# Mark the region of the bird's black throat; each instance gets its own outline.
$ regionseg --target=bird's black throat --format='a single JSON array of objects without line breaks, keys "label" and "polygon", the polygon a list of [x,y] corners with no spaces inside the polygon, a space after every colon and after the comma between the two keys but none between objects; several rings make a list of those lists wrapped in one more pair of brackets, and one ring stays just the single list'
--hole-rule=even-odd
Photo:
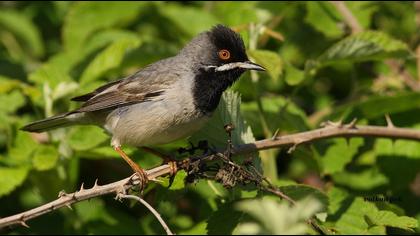
[{"label": "bird's black throat", "polygon": [[195,104],[197,110],[198,110],[204,114],[209,114],[214,111],[217,107],[219,103],[222,93],[236,81],[241,75],[245,70],[241,69],[236,69],[224,72],[219,72],[200,70],[198,74],[195,77],[195,83],[193,89],[194,104]]}]

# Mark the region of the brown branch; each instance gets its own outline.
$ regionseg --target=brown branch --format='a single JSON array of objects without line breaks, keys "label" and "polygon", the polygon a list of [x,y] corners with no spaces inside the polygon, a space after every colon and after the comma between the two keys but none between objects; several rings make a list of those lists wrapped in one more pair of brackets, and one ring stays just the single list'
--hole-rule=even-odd
[{"label": "brown branch", "polygon": [[[420,130],[416,130],[404,128],[398,128],[391,124],[388,118],[388,127],[372,126],[356,126],[356,119],[348,124],[326,122],[324,127],[315,130],[309,131],[261,140],[254,143],[245,144],[233,147],[232,154],[235,155],[249,153],[271,148],[288,147],[296,148],[299,144],[307,143],[323,139],[337,137],[379,137],[397,139],[406,139],[420,141]],[[79,191],[68,194],[62,192],[56,200],[36,208],[26,211],[22,213],[0,219],[0,228],[13,225],[20,224],[27,227],[26,221],[65,206],[69,207],[73,204],[78,202],[99,196],[113,193],[118,195],[135,186],[139,186],[140,182],[136,175],[132,176],[116,182],[101,186],[96,184],[90,189],[85,189],[82,187]],[[190,158],[183,161],[176,166],[166,164],[146,171],[148,178],[153,180],[158,177],[167,175],[176,172],[173,168],[184,169],[182,163],[187,162]],[[204,158],[209,156],[202,156]]]},{"label": "brown branch", "polygon": [[[118,194],[123,193],[134,186],[139,186],[141,183],[136,175],[131,176],[122,180],[105,185],[98,185],[96,181],[95,184],[92,188],[88,189],[83,189],[83,184],[79,191],[72,193],[67,194],[63,191],[59,192],[58,199],[33,209],[26,211],[22,213],[0,219],[0,228],[12,225],[20,224],[27,227],[26,221],[39,216],[60,208],[66,206],[70,208],[72,204],[85,200],[104,195],[112,193]],[[166,164],[146,171],[148,178],[153,180],[159,176],[167,175],[172,169],[170,165]]]}]

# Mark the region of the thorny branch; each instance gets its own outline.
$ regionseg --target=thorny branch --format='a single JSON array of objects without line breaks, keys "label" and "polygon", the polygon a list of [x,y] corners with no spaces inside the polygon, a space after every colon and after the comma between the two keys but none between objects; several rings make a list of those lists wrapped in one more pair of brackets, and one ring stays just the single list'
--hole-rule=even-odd
[{"label": "thorny branch", "polygon": [[[226,156],[226,150],[220,151],[215,151],[197,156],[193,156],[176,163],[166,164],[157,167],[146,171],[147,175],[150,180],[154,180],[158,177],[168,175],[182,169],[188,173],[186,181],[191,182],[199,178],[210,178],[220,182],[227,187],[232,187],[239,183],[244,184],[255,183],[262,190],[270,192],[292,203],[293,201],[268,182],[254,167],[249,160],[245,160],[242,166],[231,161],[229,157],[241,154],[245,154],[271,148],[290,147],[288,151],[293,151],[298,145],[332,137],[379,137],[397,139],[406,139],[420,141],[420,130],[416,130],[404,128],[398,128],[393,125],[389,117],[387,117],[388,127],[372,126],[360,126],[356,125],[356,119],[348,124],[328,122],[324,123],[324,127],[310,131],[281,136],[276,136],[272,138],[232,147],[231,151]],[[85,189],[82,184],[80,190],[73,193],[60,192],[58,199],[46,204],[30,210],[11,216],[0,219],[0,228],[13,225],[19,224],[27,227],[26,221],[65,206],[71,208],[72,204],[92,198],[112,193],[118,196],[135,187],[141,184],[137,176],[133,176],[105,185],[98,185],[96,181],[94,185],[91,189]],[[212,166],[207,164],[216,160],[221,160],[222,164],[218,163]],[[309,220],[312,226],[313,221]]]}]

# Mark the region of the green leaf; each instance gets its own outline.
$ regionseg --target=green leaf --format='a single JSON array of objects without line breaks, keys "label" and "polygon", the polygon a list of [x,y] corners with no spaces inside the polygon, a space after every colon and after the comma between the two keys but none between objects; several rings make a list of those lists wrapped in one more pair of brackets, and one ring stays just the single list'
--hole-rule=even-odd
[{"label": "green leaf", "polygon": [[91,199],[88,201],[83,201],[75,205],[75,210],[77,214],[81,221],[86,223],[87,222],[102,221],[107,224],[114,225],[119,221],[106,210],[105,203],[100,199]]},{"label": "green leaf", "polygon": [[375,225],[380,226],[386,226],[398,228],[406,230],[413,231],[413,229],[418,227],[418,223],[416,219],[410,217],[404,216],[398,216],[394,213],[389,211],[378,211],[374,212],[371,212],[367,214],[367,216],[370,222]]},{"label": "green leaf", "polygon": [[[225,125],[230,124],[234,124],[234,130],[231,132],[232,136],[232,144],[235,145],[256,142],[250,126],[248,126],[241,116],[240,109],[241,100],[239,94],[232,91],[226,91],[222,96],[221,100],[217,108],[209,122],[201,129],[189,138],[190,141],[197,144],[199,141],[206,140],[208,141],[210,145],[218,148],[223,149],[227,147],[227,142],[228,136],[224,128]],[[246,156],[249,157],[253,157],[255,167],[261,171],[261,162],[258,153],[251,153]]]},{"label": "green leaf", "polygon": [[226,203],[228,204],[223,204],[220,208],[211,215],[210,216],[207,222],[207,234],[212,235],[231,235],[239,220],[243,214],[235,209],[233,203]]},{"label": "green leaf", "polygon": [[58,158],[59,154],[57,150],[54,146],[47,146],[43,145],[38,147],[34,153],[33,158],[33,165],[36,170],[42,171],[52,169],[56,165]]},{"label": "green leaf", "polygon": [[83,46],[87,38],[97,31],[119,25],[127,25],[141,12],[140,9],[147,3],[143,2],[119,2],[77,2],[72,5],[66,17],[63,29],[63,39],[65,47],[68,51],[74,51],[78,52]]},{"label": "green leaf", "polygon": [[248,52],[248,54],[252,60],[258,64],[262,65],[267,71],[270,76],[273,80],[278,80],[278,79],[282,72],[283,63],[279,55],[278,54],[271,51],[265,50],[252,50]]},{"label": "green leaf", "polygon": [[336,38],[342,36],[344,32],[340,27],[341,16],[340,15],[335,8],[330,2],[307,2],[306,5],[307,14],[305,18],[305,22],[309,24],[313,27],[318,31],[322,33],[327,37],[332,38]]},{"label": "green leaf", "polygon": [[22,184],[26,177],[29,171],[30,170],[26,167],[12,168],[6,167],[0,167],[0,197],[4,195],[6,195],[10,193],[15,189]]},{"label": "green leaf", "polygon": [[[174,191],[177,190],[184,189],[185,187],[185,183],[184,179],[185,179],[187,175],[185,171],[183,170],[177,172],[172,184],[169,189]],[[164,177],[166,178],[160,178],[162,186],[166,187],[169,186],[169,178]]]},{"label": "green leaf", "polygon": [[303,82],[305,78],[305,72],[294,67],[294,66],[286,64],[284,74],[284,76],[283,76],[285,80],[288,85],[295,86]]},{"label": "green leaf", "polygon": [[53,89],[61,82],[69,82],[73,80],[69,73],[69,72],[75,61],[74,55],[70,53],[59,53],[50,59],[36,70],[28,75],[28,79],[33,82],[39,85],[43,85],[46,83]]},{"label": "green leaf", "polygon": [[14,113],[18,108],[22,107],[25,103],[25,99],[23,95],[17,90],[14,91],[8,94],[0,94],[0,112],[9,113]]},{"label": "green leaf", "polygon": [[333,140],[333,144],[329,146],[325,154],[320,157],[319,156],[322,168],[322,172],[325,174],[330,174],[342,171],[347,164],[351,162],[355,154],[357,154],[358,150],[363,144],[364,142],[362,138],[353,138],[348,141],[344,138],[338,138]]},{"label": "green leaf", "polygon": [[411,110],[420,107],[420,93],[408,92],[404,92],[389,96],[371,96],[363,101],[357,102],[340,107],[337,108],[327,119],[333,120],[350,118],[359,117],[363,117],[369,119],[377,118],[382,117],[386,114],[391,114]]},{"label": "green leaf", "polygon": [[22,40],[22,45],[25,49],[27,47],[33,54],[38,57],[42,56],[44,52],[44,48],[42,42],[41,36],[36,26],[30,18],[26,15],[16,11],[10,10],[3,8],[0,12],[0,25],[4,29],[8,30],[17,36],[18,39]]},{"label": "green leaf", "polygon": [[159,12],[163,15],[169,19],[177,26],[190,36],[195,36],[200,33],[208,30],[212,27],[220,23],[213,15],[208,12],[204,10],[193,7],[177,5],[178,4],[165,4],[165,6],[159,8]]},{"label": "green leaf", "polygon": [[88,82],[94,81],[112,69],[117,68],[121,63],[127,51],[131,50],[139,46],[141,41],[138,39],[134,39],[124,38],[113,43],[100,53],[95,58],[88,66],[83,73],[80,80],[81,84],[85,84]]},{"label": "green leaf", "polygon": [[296,201],[299,201],[305,198],[310,197],[317,200],[321,205],[322,206],[326,208],[328,205],[329,200],[326,194],[318,189],[307,185],[298,184],[295,184],[291,185],[281,186],[280,189],[283,193],[291,198]]},{"label": "green leaf", "polygon": [[349,36],[335,44],[319,57],[318,60],[323,66],[342,61],[350,61],[354,62],[372,60],[381,60],[392,57],[397,57],[404,58],[408,56],[410,52],[408,46],[403,42],[395,39],[382,32],[371,31],[364,32]]},{"label": "green leaf", "polygon": [[270,19],[271,15],[269,11],[257,7],[257,2],[246,2],[228,1],[224,2],[223,0],[219,2],[215,2],[214,7],[213,13],[224,23],[228,25],[234,26],[238,26],[251,23],[261,23],[265,22]]},{"label": "green leaf", "polygon": [[[290,100],[288,100],[281,96],[265,96],[261,98],[261,103],[264,111],[266,119],[271,122],[268,122],[268,128],[273,131],[278,129],[282,131],[294,132],[307,130],[309,127],[306,116],[305,112]],[[241,104],[241,109],[243,116],[248,123],[252,124],[252,126],[255,136],[259,136],[263,135],[263,129],[261,125],[259,111],[257,102],[248,102]]]},{"label": "green leaf", "polygon": [[18,131],[16,135],[12,146],[9,148],[8,157],[5,161],[9,164],[12,165],[18,165],[18,166],[22,165],[26,165],[30,164],[30,158],[34,151],[38,146],[38,142],[37,144],[28,132]]},{"label": "green leaf", "polygon": [[106,141],[109,137],[105,134],[103,130],[97,127],[93,126],[78,126],[71,130],[69,136],[68,143],[72,149],[79,151],[88,150],[93,148]]},{"label": "green leaf", "polygon": [[360,190],[368,190],[373,189],[380,186],[383,186],[389,183],[388,179],[377,167],[373,167],[363,171],[353,172],[346,172],[348,171],[334,173],[333,176],[334,182],[343,186],[347,186],[353,189]]},{"label": "green leaf", "polygon": [[[317,212],[321,208],[321,204],[316,200],[309,197],[297,202],[295,206],[290,206],[283,202],[279,203],[278,201],[268,198],[264,198],[262,199],[247,200],[239,202],[236,206],[237,209],[247,213],[260,223],[258,226],[252,224],[252,228],[249,224],[241,224],[235,229],[234,233],[237,234],[263,233],[270,234],[293,234],[295,235],[307,233],[308,227],[306,220]],[[250,233],[249,228],[254,231]]]}]

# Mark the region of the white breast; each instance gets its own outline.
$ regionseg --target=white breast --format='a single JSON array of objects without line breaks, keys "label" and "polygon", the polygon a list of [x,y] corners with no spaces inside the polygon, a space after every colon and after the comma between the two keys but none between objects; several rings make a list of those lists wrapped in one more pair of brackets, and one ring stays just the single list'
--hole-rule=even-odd
[{"label": "white breast", "polygon": [[168,143],[188,136],[197,131],[208,121],[209,117],[195,110],[192,95],[192,81],[180,80],[155,100],[119,108],[110,114],[106,120],[105,127],[112,135],[112,145],[121,145],[126,144],[134,146],[148,146]]}]

